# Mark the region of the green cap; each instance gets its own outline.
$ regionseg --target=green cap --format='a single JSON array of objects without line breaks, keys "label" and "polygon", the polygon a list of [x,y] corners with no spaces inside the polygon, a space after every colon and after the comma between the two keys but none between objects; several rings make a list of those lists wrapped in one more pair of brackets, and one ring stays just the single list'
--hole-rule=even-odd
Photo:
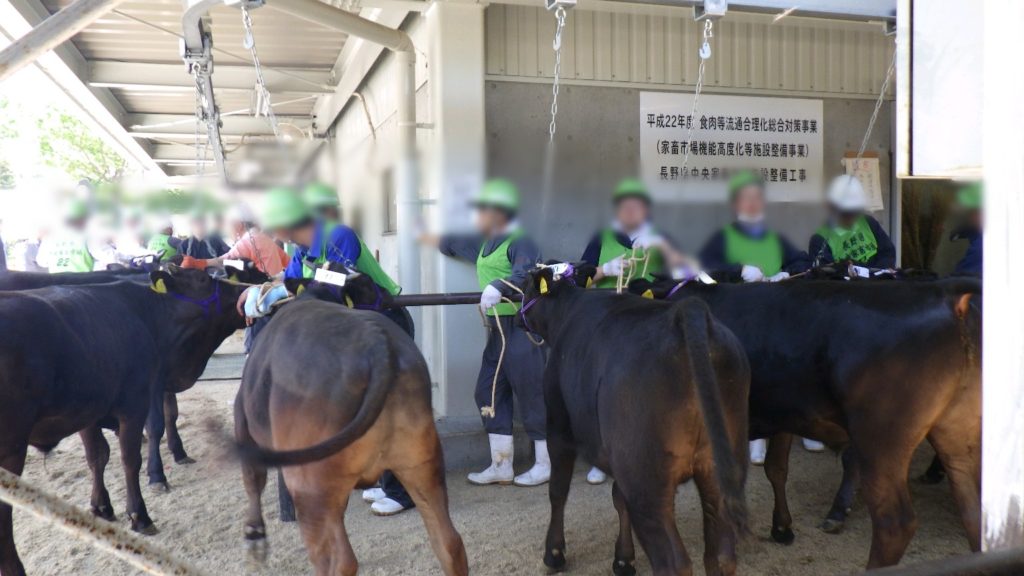
[{"label": "green cap", "polygon": [[733,175],[728,182],[728,189],[730,198],[735,198],[736,194],[742,189],[751,186],[764,187],[764,182],[760,174],[752,170],[742,170]]},{"label": "green cap", "polygon": [[269,190],[264,197],[260,215],[260,224],[264,230],[274,230],[291,228],[310,217],[309,208],[292,188],[281,187]]},{"label": "green cap", "polygon": [[310,183],[304,188],[302,197],[304,201],[309,207],[314,209],[323,208],[337,208],[340,204],[336,191],[334,188],[323,183]]},{"label": "green cap", "polygon": [[87,202],[85,200],[78,198],[70,198],[64,208],[63,216],[65,221],[79,220],[85,218],[88,214],[89,210]]},{"label": "green cap", "polygon": [[983,187],[981,182],[973,182],[965,185],[957,191],[957,202],[961,207],[972,210],[980,210],[983,205]]},{"label": "green cap", "polygon": [[617,202],[625,198],[638,198],[650,202],[651,197],[645,184],[640,180],[636,178],[627,178],[620,181],[614,190],[612,196],[613,202]]},{"label": "green cap", "polygon": [[498,208],[513,212],[519,210],[519,193],[517,187],[511,181],[504,179],[491,179],[486,182],[473,201],[473,205],[477,206]]}]

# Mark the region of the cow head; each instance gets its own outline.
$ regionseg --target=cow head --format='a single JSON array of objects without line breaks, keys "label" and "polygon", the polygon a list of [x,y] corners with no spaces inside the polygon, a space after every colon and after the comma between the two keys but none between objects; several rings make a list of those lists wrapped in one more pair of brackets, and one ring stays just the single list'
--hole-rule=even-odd
[{"label": "cow head", "polygon": [[213,267],[207,268],[207,272],[216,277],[221,276],[230,281],[238,283],[249,284],[262,284],[271,280],[269,276],[258,269],[253,261],[245,258],[241,258],[236,260],[225,260],[223,269]]},{"label": "cow head", "polygon": [[389,293],[381,288],[368,276],[350,269],[340,263],[330,262],[327,270],[344,276],[344,286],[337,283],[323,282],[309,278],[297,278],[286,279],[285,284],[289,292],[297,296],[304,295],[322,300],[343,304],[350,308],[373,310],[380,310],[391,307],[393,299]]},{"label": "cow head", "polygon": [[680,282],[670,278],[657,277],[653,280],[642,278],[629,282],[628,289],[629,293],[653,299],[664,299]]},{"label": "cow head", "polygon": [[549,263],[540,265],[530,272],[523,296],[523,304],[521,308],[518,323],[529,331],[545,336],[548,331],[546,310],[556,301],[578,289],[589,287],[597,270],[594,266],[583,263],[574,264],[548,261]]},{"label": "cow head", "polygon": [[242,320],[235,311],[235,304],[246,286],[217,280],[202,270],[184,269],[171,264],[164,269],[150,272],[151,289],[155,292],[168,295],[179,301],[194,305],[196,311],[201,313],[208,320],[225,320],[236,328],[244,327]]}]

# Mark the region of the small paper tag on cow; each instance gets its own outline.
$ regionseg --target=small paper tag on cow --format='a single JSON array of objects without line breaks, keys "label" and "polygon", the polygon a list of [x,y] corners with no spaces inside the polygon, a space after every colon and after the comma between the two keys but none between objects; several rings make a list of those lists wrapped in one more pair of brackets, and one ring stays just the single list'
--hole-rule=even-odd
[{"label": "small paper tag on cow", "polygon": [[558,264],[549,265],[548,267],[552,272],[554,279],[558,280],[564,275],[569,272],[571,268],[568,263],[556,263]]},{"label": "small paper tag on cow", "polygon": [[347,275],[337,272],[336,272],[321,268],[316,270],[314,277],[314,279],[318,282],[344,287],[346,283]]},{"label": "small paper tag on cow", "polygon": [[697,277],[700,282],[704,284],[717,284],[717,282],[709,275],[705,272],[701,271]]},{"label": "small paper tag on cow", "polygon": [[848,272],[851,276],[863,278],[870,278],[871,274],[870,269],[862,266],[851,265]]},{"label": "small paper tag on cow", "polygon": [[228,259],[224,261],[224,267],[231,267],[236,268],[240,270],[245,270],[245,265],[243,260],[237,259]]}]

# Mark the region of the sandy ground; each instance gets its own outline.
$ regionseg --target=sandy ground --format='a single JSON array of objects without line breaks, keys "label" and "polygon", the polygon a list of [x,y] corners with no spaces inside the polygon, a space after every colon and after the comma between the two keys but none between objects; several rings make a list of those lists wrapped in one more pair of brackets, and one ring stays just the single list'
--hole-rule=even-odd
[{"label": "sandy ground", "polygon": [[[269,562],[261,568],[246,564],[241,535],[245,498],[238,468],[217,461],[221,450],[202,427],[205,417],[214,416],[229,424],[237,381],[203,382],[180,397],[182,433],[188,451],[199,463],[189,466],[167,465],[172,491],[164,494],[145,493],[149,510],[161,532],[151,540],[215,575],[267,574],[284,575],[312,573],[295,524],[281,524],[277,519],[276,480],[271,479],[264,497],[271,551]],[[769,486],[760,469],[753,469],[748,486],[753,535],[741,546],[741,574],[783,576],[845,574],[859,571],[866,560],[870,539],[870,523],[864,507],[858,502],[843,534],[827,535],[814,528],[829,506],[841,472],[837,458],[828,454],[811,454],[798,447],[794,449],[789,491],[797,538],[792,546],[777,545],[768,539],[772,501]],[[543,575],[542,546],[549,513],[546,488],[476,487],[466,484],[463,471],[447,476],[454,521],[465,541],[472,573],[488,575]],[[408,575],[441,574],[417,513],[385,519],[374,517],[357,497],[352,499],[347,514],[348,530],[364,575]],[[609,574],[617,525],[608,484],[596,487],[585,484],[583,466],[578,466],[567,511],[569,574]],[[135,575],[133,570],[27,514],[15,512],[15,533],[18,546],[29,575]],[[912,483],[913,499],[921,526],[904,559],[905,563],[966,553],[968,549],[947,484],[928,486]],[[75,437],[65,441],[45,461],[39,453],[30,454],[25,476],[37,485],[87,509],[90,486],[80,441]],[[687,485],[680,490],[676,505],[678,522],[688,551],[699,567],[702,550],[699,508],[694,489]],[[107,436],[113,448],[106,478],[120,522],[124,516],[124,489],[115,437]],[[931,457],[930,448],[919,450],[911,473],[920,474]],[[650,571],[638,547],[640,574]]]}]

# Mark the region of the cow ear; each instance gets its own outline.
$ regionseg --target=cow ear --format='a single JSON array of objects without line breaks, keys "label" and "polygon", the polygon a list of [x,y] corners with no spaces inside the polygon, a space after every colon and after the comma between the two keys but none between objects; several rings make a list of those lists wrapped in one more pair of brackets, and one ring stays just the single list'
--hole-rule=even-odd
[{"label": "cow ear", "polygon": [[354,308],[354,303],[351,297],[347,294],[345,294],[344,299],[345,299],[345,303],[348,308]]},{"label": "cow ear", "polygon": [[227,279],[232,282],[239,282],[239,279],[237,273],[233,272],[232,272],[228,275]]},{"label": "cow ear", "polygon": [[305,291],[306,287],[304,284],[299,284],[296,290],[295,294],[296,296],[300,295]]},{"label": "cow ear", "polygon": [[539,293],[544,294],[548,293],[549,289],[547,279],[542,275],[539,280]]},{"label": "cow ear", "polygon": [[169,291],[169,287],[173,287],[173,277],[167,271],[158,270],[150,273],[151,285],[152,290],[158,293],[165,294]]},{"label": "cow ear", "polygon": [[588,276],[587,278],[585,287],[588,288],[590,288],[593,284],[593,278],[592,276]]},{"label": "cow ear", "polygon": [[644,298],[649,299],[654,299],[654,293],[652,289],[648,288],[643,292],[641,296]]}]

